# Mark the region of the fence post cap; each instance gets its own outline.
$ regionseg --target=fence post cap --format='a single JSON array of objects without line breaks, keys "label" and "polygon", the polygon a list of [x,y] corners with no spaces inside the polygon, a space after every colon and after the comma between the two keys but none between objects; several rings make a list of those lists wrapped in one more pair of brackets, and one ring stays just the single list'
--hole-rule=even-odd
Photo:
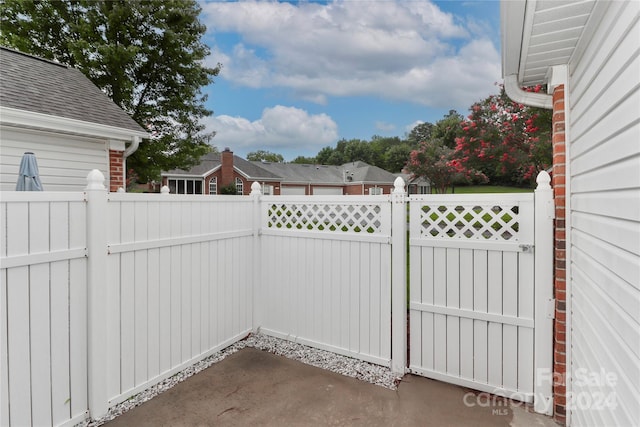
[{"label": "fence post cap", "polygon": [[86,181],[87,179],[87,185],[86,190],[101,190],[105,189],[104,182],[105,178],[101,171],[97,169],[92,169],[87,176]]},{"label": "fence post cap", "polygon": [[548,189],[552,188],[550,186],[551,178],[548,172],[547,172],[543,170],[538,173],[536,180],[537,186],[536,190],[537,189]]},{"label": "fence post cap", "polygon": [[251,195],[260,194],[261,194],[261,185],[256,181],[255,180],[251,186]]},{"label": "fence post cap", "polygon": [[165,185],[161,187],[160,193],[164,195],[165,194],[169,194],[170,192],[170,190],[168,186]]},{"label": "fence post cap", "polygon": [[404,193],[405,187],[405,182],[402,177],[397,177],[394,182],[394,188],[393,192],[396,193]]}]

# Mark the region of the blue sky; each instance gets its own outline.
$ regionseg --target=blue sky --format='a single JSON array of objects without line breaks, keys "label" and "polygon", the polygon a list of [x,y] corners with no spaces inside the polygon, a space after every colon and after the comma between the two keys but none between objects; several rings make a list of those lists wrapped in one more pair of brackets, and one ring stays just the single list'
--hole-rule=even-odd
[{"label": "blue sky", "polygon": [[281,2],[275,1],[203,2],[201,20],[208,28],[204,40],[213,52],[207,60],[210,65],[221,63],[223,67],[214,84],[205,89],[209,96],[207,105],[215,114],[205,120],[206,129],[218,132],[212,143],[220,149],[229,147],[240,156],[259,149],[280,153],[289,161],[299,155],[312,156],[325,146],[333,146],[341,138],[370,140],[373,135],[404,137],[418,122],[436,122],[452,109],[466,115],[471,104],[497,91],[495,83],[500,81],[499,1],[461,1],[348,0],[344,1],[323,1]]}]

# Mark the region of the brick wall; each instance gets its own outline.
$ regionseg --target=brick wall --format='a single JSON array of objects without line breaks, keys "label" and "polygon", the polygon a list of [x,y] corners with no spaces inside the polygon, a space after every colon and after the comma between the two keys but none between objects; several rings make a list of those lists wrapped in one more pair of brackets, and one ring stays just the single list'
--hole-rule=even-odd
[{"label": "brick wall", "polygon": [[109,150],[109,177],[110,175],[109,190],[111,192],[116,192],[120,187],[125,188],[125,183],[124,162],[123,151]]},{"label": "brick wall", "polygon": [[231,184],[235,184],[235,179],[233,161],[233,152],[226,148],[221,154],[221,174],[218,183],[219,188],[227,186]]},{"label": "brick wall", "polygon": [[559,85],[554,89],[553,96],[552,138],[553,154],[552,181],[556,210],[554,228],[554,289],[556,304],[554,327],[554,383],[553,387],[554,403],[554,417],[556,421],[564,424],[566,420],[566,287],[566,233],[565,222],[566,218],[565,205],[565,167],[566,163],[565,150],[565,108],[564,85]]}]

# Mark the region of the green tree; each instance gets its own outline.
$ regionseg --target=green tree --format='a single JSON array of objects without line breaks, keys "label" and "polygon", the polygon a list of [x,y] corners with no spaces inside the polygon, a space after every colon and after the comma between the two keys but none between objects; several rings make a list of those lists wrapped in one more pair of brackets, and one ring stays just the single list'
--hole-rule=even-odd
[{"label": "green tree", "polygon": [[248,153],[246,159],[250,161],[263,161],[275,163],[281,163],[285,161],[282,155],[268,151],[264,150],[258,150],[256,151]]},{"label": "green tree", "polygon": [[332,163],[328,163],[334,154],[335,150],[335,149],[329,146],[326,146],[321,149],[318,153],[316,157],[317,164],[328,165]]},{"label": "green tree", "polygon": [[458,170],[458,165],[454,155],[454,150],[444,144],[442,140],[436,139],[431,140],[420,143],[420,148],[411,152],[409,161],[406,168],[416,177],[425,177],[430,180],[437,193],[445,193],[453,184],[465,182],[486,182],[487,180],[484,175],[474,170],[469,169],[465,175],[461,174]]},{"label": "green tree", "polygon": [[412,144],[417,145],[425,141],[429,141],[431,138],[432,131],[434,127],[433,123],[424,122],[417,125],[411,130],[407,136],[407,140]]},{"label": "green tree", "polygon": [[317,162],[316,158],[314,157],[297,156],[297,157],[293,159],[290,163],[297,164],[316,164]]},{"label": "green tree", "polygon": [[201,40],[206,28],[199,20],[200,7],[195,0],[159,0],[137,1],[115,0],[65,0],[61,1],[5,0],[0,12],[0,43],[22,51],[70,65],[80,70],[151,135],[127,161],[127,166],[133,168],[142,181],[158,178],[161,170],[190,167],[211,149],[210,140],[215,134],[204,132],[200,119],[213,114],[203,106],[208,96],[201,89],[211,83],[220,70],[220,64],[210,68],[203,63],[211,51]]},{"label": "green tree", "polygon": [[401,172],[406,165],[410,157],[411,150],[411,146],[407,143],[400,143],[402,144],[395,145],[391,147],[385,152],[384,157],[384,161],[383,166],[379,165],[378,166],[388,171],[393,172]]},{"label": "green tree", "polygon": [[[456,140],[455,156],[457,158],[460,172],[469,169],[481,170],[492,183],[508,185],[533,185],[538,172],[547,168],[552,162],[551,133],[551,110],[528,107],[510,100],[502,87],[500,92],[474,104],[471,108],[471,113],[461,126],[462,133]],[[527,90],[538,92],[542,90],[541,85]]]},{"label": "green tree", "polygon": [[410,159],[407,165],[407,169],[416,177],[425,177],[429,179],[433,188],[439,193],[446,193],[447,189],[453,184],[456,171],[450,162],[453,153],[453,149],[447,147],[439,140],[432,139],[424,141],[420,145],[420,149],[412,151],[410,155]]},{"label": "green tree", "polygon": [[431,131],[431,137],[437,139],[441,140],[444,145],[450,148],[455,148],[456,144],[456,138],[462,134],[462,128],[460,124],[465,118],[455,110],[450,110],[448,114],[446,115],[434,125]]}]

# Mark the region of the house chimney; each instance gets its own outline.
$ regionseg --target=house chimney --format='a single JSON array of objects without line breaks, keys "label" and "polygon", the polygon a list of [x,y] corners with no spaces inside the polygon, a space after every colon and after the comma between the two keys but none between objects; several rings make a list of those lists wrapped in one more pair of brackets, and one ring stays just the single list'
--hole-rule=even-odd
[{"label": "house chimney", "polygon": [[230,185],[235,183],[234,176],[233,153],[227,146],[221,154],[221,183],[220,183],[222,187]]}]

